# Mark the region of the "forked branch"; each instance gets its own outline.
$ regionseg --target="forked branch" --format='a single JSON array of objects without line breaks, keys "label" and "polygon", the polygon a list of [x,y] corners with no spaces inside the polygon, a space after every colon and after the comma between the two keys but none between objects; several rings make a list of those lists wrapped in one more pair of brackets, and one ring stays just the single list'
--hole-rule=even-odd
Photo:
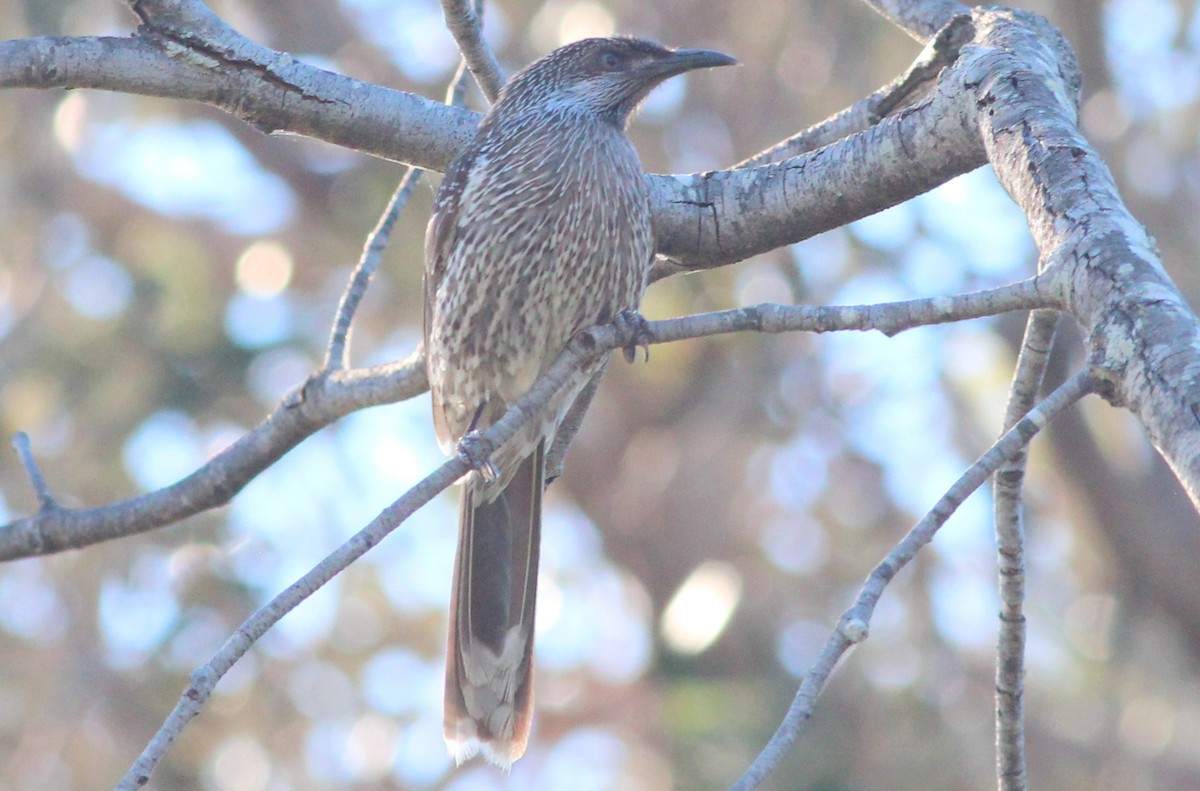
[{"label": "forked branch", "polygon": [[862,587],[853,605],[844,613],[816,661],[806,674],[783,721],[761,753],[733,787],[733,791],[749,791],[757,787],[778,764],[810,720],[816,703],[837,663],[850,648],[866,639],[874,609],[887,585],[933,538],[938,530],[966,499],[1006,462],[1022,451],[1033,437],[1057,415],[1093,390],[1095,383],[1090,372],[1080,372],[1066,382],[1008,431],[956,481],[932,509],[891,551],[873,570]]}]

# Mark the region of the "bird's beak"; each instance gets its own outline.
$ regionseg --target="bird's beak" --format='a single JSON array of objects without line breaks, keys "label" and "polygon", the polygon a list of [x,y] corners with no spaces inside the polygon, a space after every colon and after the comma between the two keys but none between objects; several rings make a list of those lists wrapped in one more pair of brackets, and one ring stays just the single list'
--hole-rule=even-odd
[{"label": "bird's beak", "polygon": [[679,49],[673,51],[668,55],[645,64],[639,70],[648,76],[665,78],[680,74],[687,71],[704,68],[708,68],[739,64],[736,59],[723,53],[715,51],[698,49]]}]

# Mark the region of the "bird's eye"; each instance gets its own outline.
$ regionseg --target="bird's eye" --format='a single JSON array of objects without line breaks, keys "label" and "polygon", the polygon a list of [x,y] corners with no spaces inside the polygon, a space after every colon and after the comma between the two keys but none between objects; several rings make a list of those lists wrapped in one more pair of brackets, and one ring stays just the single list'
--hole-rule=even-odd
[{"label": "bird's eye", "polygon": [[606,70],[618,70],[622,65],[622,58],[618,53],[612,50],[604,50],[599,56],[599,65]]}]

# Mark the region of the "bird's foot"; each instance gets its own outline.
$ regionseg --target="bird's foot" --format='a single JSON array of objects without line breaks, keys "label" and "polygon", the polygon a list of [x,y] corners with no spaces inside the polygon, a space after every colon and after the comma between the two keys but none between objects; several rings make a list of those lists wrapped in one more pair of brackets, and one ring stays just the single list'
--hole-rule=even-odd
[{"label": "bird's foot", "polygon": [[629,339],[629,343],[623,347],[623,354],[627,362],[632,363],[636,361],[639,347],[643,352],[645,361],[649,361],[649,346],[655,340],[647,319],[637,311],[632,309],[627,309],[619,312],[614,319],[614,323],[621,334]]},{"label": "bird's foot", "polygon": [[499,479],[499,471],[490,458],[495,449],[491,442],[486,441],[477,431],[473,430],[465,434],[458,442],[457,451],[461,458],[488,483]]}]

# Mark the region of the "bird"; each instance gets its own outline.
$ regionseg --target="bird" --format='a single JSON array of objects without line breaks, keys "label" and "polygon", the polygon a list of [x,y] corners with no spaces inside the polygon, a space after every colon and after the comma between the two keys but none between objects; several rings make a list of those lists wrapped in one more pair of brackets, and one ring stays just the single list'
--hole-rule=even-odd
[{"label": "bird", "polygon": [[[662,81],[690,70],[735,64],[733,57],[712,50],[672,49],[635,37],[588,38],[562,46],[510,77],[469,143],[452,159],[437,193],[425,240],[423,333],[435,433],[444,453],[459,453],[465,438],[492,425],[530,388],[580,329],[636,315],[654,253],[649,197],[639,157],[625,134],[627,124],[649,92]],[[479,754],[506,769],[526,751],[532,717],[534,624],[546,452],[566,411],[604,361],[598,360],[577,373],[526,427],[463,480],[450,610],[446,668],[444,738],[458,765]]]}]

